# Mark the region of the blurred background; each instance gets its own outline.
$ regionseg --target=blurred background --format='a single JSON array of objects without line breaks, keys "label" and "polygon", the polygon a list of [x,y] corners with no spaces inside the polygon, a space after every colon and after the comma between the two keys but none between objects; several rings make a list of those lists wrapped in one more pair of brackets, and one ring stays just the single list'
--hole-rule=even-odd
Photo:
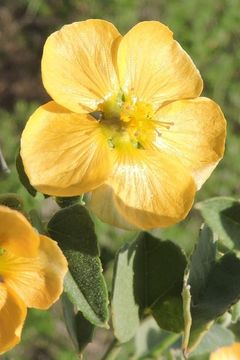
[{"label": "blurred background", "polygon": [[[240,191],[240,28],[240,0],[222,0],[216,1],[204,0],[59,0],[0,0],[0,147],[11,170],[10,176],[0,181],[0,192],[14,192],[22,195],[28,209],[38,206],[42,198],[39,194],[34,200],[20,184],[15,168],[15,160],[19,145],[20,134],[30,114],[41,104],[48,100],[48,96],[44,90],[41,80],[40,65],[43,45],[49,35],[66,23],[93,18],[101,18],[113,22],[123,34],[139,21],[146,20],[158,20],[166,24],[173,30],[175,38],[191,56],[202,75],[205,85],[203,95],[211,98],[219,103],[228,121],[228,136],[225,157],[198,195],[197,201],[219,195],[239,197]],[[7,360],[77,360],[70,340],[67,335],[61,312],[61,305],[57,304],[50,312],[30,311],[23,335],[23,340],[17,348],[2,358]],[[181,245],[187,253],[191,251],[197,236],[201,219],[197,211],[193,209],[187,220],[178,225],[166,230],[154,230],[164,239],[169,238]],[[96,230],[103,249],[102,255],[107,277],[111,270],[111,262],[115,251],[132,236],[105,225],[96,220]],[[109,341],[109,333],[98,330],[95,334],[95,343],[89,346],[87,359],[99,359]],[[128,359],[134,346],[133,343],[126,345],[119,359]]]}]

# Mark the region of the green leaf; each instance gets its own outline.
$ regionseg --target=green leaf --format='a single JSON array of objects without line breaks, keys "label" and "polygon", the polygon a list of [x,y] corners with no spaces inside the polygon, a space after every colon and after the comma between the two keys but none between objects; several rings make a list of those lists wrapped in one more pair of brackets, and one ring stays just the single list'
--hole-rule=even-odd
[{"label": "green leaf", "polygon": [[16,167],[19,177],[20,180],[22,184],[29,193],[34,197],[35,197],[37,192],[35,188],[31,185],[28,177],[25,172],[22,159],[20,153],[21,152],[19,152],[16,159]]},{"label": "green leaf", "polygon": [[199,356],[204,354],[213,352],[214,351],[220,347],[227,346],[233,343],[235,339],[234,334],[229,330],[225,328],[220,325],[214,324],[211,328],[204,336],[196,350],[191,354],[194,356]]},{"label": "green leaf", "polygon": [[207,282],[205,287],[202,291],[197,303],[195,303],[192,309],[193,327],[197,327],[214,319],[223,314],[235,303],[240,299],[240,261],[234,253],[228,253],[220,258],[219,262],[216,262],[209,274]]},{"label": "green leaf", "polygon": [[195,208],[199,209],[205,221],[211,228],[219,237],[224,246],[230,249],[235,248],[240,249],[240,201],[234,199],[229,197],[217,197],[198,203]]},{"label": "green leaf", "polygon": [[51,237],[57,241],[68,261],[69,268],[69,272],[65,278],[65,289],[71,301],[76,305],[78,310],[81,311],[86,319],[96,326],[107,327],[108,315],[108,297],[107,290],[104,278],[102,274],[102,269],[99,254],[97,239],[94,230],[94,225],[86,209],[80,205],[75,205],[61,210],[55,214],[48,224],[48,231]]},{"label": "green leaf", "polygon": [[186,354],[194,350],[198,345],[206,332],[208,331],[218,317],[228,311],[232,304],[236,303],[240,297],[240,261],[234,253],[228,253],[223,256],[217,261],[215,260],[216,254],[216,248],[211,231],[205,227],[201,233],[198,244],[193,254],[191,259],[189,279],[186,284],[188,285],[192,296],[191,305],[191,313],[192,323],[189,336],[185,336],[183,345],[184,353]]},{"label": "green leaf", "polygon": [[113,324],[115,335],[119,340],[121,342],[125,342],[131,339],[135,334],[140,322],[139,317],[139,303],[136,301],[134,292],[135,282],[134,266],[135,256],[135,252],[131,255],[131,247],[127,244],[120,250],[117,256],[115,263],[115,269],[113,290],[112,305],[112,310]]},{"label": "green leaf", "polygon": [[197,302],[198,299],[201,292],[205,287],[207,282],[208,276],[212,268],[215,263],[217,247],[216,242],[213,238],[213,234],[211,230],[205,225],[200,231],[199,239],[191,258],[188,282],[191,288],[191,295],[193,299],[193,303]]},{"label": "green leaf", "polygon": [[147,233],[142,233],[136,241],[129,245],[125,245],[118,254],[115,265],[115,271],[112,303],[113,319],[113,323],[116,337],[122,342],[126,342],[133,337],[139,324],[139,317],[144,313],[152,313],[159,326],[167,330],[174,331],[181,331],[183,327],[181,294],[184,270],[186,265],[186,258],[179,247],[169,241],[162,241]]},{"label": "green leaf", "polygon": [[172,296],[170,295],[160,299],[158,301],[152,308],[152,314],[158,324],[161,328],[166,330],[171,331],[178,333],[182,331],[184,326],[183,311],[183,305],[181,297],[175,294]]},{"label": "green leaf", "polygon": [[8,193],[4,194],[1,194],[0,197],[0,205],[6,206],[15,210],[21,211],[23,208],[23,202],[21,198],[21,197],[16,194]]},{"label": "green leaf", "polygon": [[162,241],[147,233],[142,233],[139,237],[135,244],[137,245],[137,255],[135,258],[135,272],[136,276],[135,280],[136,290],[139,291],[139,297],[142,308],[146,309],[155,305],[159,300],[167,298],[169,296],[179,295],[181,293],[183,281],[183,277],[186,265],[186,260],[185,256],[179,247],[170,241]]},{"label": "green leaf", "polygon": [[63,310],[66,326],[75,347],[77,351],[81,353],[87,345],[89,343],[92,341],[94,330],[94,326],[87,320],[83,316],[80,312],[75,313],[74,309],[74,305],[69,300],[66,294],[62,294],[62,300]]}]

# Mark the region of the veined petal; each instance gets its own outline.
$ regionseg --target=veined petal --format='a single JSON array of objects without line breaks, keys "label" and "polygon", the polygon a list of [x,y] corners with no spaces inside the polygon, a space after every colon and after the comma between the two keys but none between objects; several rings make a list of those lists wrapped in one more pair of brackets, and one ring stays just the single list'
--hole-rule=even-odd
[{"label": "veined petal", "polygon": [[220,348],[211,354],[210,359],[211,360],[239,360],[240,358],[240,343],[235,343],[229,346]]},{"label": "veined petal", "polygon": [[6,249],[18,256],[26,256],[31,257],[36,255],[38,250],[39,242],[39,238],[37,234],[25,217],[19,212],[4,206],[0,206],[0,248]]},{"label": "veined petal", "polygon": [[40,235],[40,242],[39,253],[36,258],[29,259],[17,257],[14,257],[10,254],[4,254],[5,260],[4,260],[7,264],[7,269],[3,274],[4,281],[8,287],[14,290],[21,298],[23,300],[27,307],[31,307],[43,309],[49,308],[60,296],[63,290],[63,280],[67,270],[67,262],[56,242],[45,236]]},{"label": "veined petal", "polygon": [[83,21],[64,26],[61,30],[50,35],[45,44],[43,53],[42,64],[42,70],[43,84],[50,95],[56,102],[69,109],[78,113],[94,111],[103,98],[118,90],[119,86],[114,64],[118,42],[121,36],[117,29],[110,23],[105,20],[91,20]]},{"label": "veined petal", "polygon": [[127,219],[127,214],[122,213],[115,199],[115,195],[113,190],[108,184],[104,184],[91,193],[90,194],[87,204],[88,209],[97,215],[99,219],[100,219],[104,222],[123,229],[131,231],[139,230],[139,227],[134,224],[130,223],[131,219]]},{"label": "veined petal", "polygon": [[120,43],[118,51],[118,65],[120,81],[121,86],[126,93],[130,92],[142,101],[152,104],[156,110],[163,103],[177,99],[184,98],[193,98],[199,96],[203,88],[202,80],[198,71],[189,56],[173,38],[173,34],[168,27],[156,21],[146,21],[138,24],[131,29],[123,38]]},{"label": "veined petal", "polygon": [[148,229],[156,227],[165,227],[174,224],[186,217],[192,205],[196,188],[193,180],[189,172],[183,167],[179,161],[172,157],[165,154],[152,151],[131,148],[119,150],[115,152],[115,161],[113,173],[105,183],[93,192],[89,206],[96,215],[102,220],[117,226],[129,229],[127,223],[139,229]]},{"label": "veined petal", "polygon": [[23,132],[21,142],[21,154],[26,172],[32,185],[41,192],[51,195],[60,196],[72,196],[81,194],[90,191],[103,183],[111,170],[110,150],[107,144],[107,141],[101,130],[99,123],[92,116],[83,114],[81,115],[73,113],[53,102],[51,102],[39,107],[29,120]]},{"label": "veined petal", "polygon": [[8,296],[7,292],[7,288],[6,287],[2,281],[3,281],[1,277],[0,284],[0,312],[2,308],[5,304]]},{"label": "veined petal", "polygon": [[5,302],[0,301],[1,304],[0,309],[0,355],[9,350],[17,344],[20,340],[21,333],[22,329],[26,316],[27,310],[25,304],[17,296],[11,289],[7,289],[4,284],[0,284],[0,300],[3,296]]},{"label": "veined petal", "polygon": [[198,190],[210,175],[220,160],[223,156],[226,136],[226,121],[220,107],[215,103],[209,99],[205,98],[199,98],[191,100],[182,100],[171,103],[159,109],[157,116],[160,122],[171,123],[169,129],[159,128],[161,135],[157,140],[156,144],[159,149],[167,152],[179,158],[182,163],[192,174],[196,182]]}]

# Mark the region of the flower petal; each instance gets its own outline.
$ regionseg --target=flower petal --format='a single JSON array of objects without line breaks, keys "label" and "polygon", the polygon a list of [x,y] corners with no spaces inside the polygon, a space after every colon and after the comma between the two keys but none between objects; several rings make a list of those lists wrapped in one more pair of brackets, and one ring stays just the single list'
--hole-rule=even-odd
[{"label": "flower petal", "polygon": [[5,304],[7,299],[8,293],[7,294],[7,289],[3,282],[2,275],[0,278],[0,311]]},{"label": "flower petal", "polygon": [[21,144],[21,154],[26,172],[32,185],[41,192],[51,195],[60,196],[72,196],[81,194],[90,191],[103,183],[111,170],[110,151],[106,139],[103,134],[100,127],[99,122],[89,115],[81,115],[72,113],[52,101],[37,109],[35,113],[30,118],[22,135]]},{"label": "flower petal", "polygon": [[[111,176],[104,185],[93,191],[89,206],[96,215],[102,220],[117,226],[129,229],[125,224],[132,224],[135,228],[146,229],[169,226],[183,219],[188,213],[192,205],[195,192],[195,184],[189,172],[183,167],[179,161],[165,154],[152,151],[131,148],[115,152],[115,164],[113,172]],[[119,217],[114,215],[119,213]]]},{"label": "flower petal", "polygon": [[209,99],[205,98],[199,98],[191,100],[184,100],[173,102],[159,109],[157,116],[160,122],[172,123],[169,129],[159,128],[161,135],[156,142],[159,149],[167,152],[179,158],[182,163],[192,174],[196,182],[199,189],[210,175],[219,162],[223,155],[226,135],[226,121],[222,112],[218,105]]},{"label": "flower petal", "polygon": [[240,358],[240,343],[235,343],[229,346],[220,348],[216,351],[211,354],[210,356],[210,360],[239,360]]},{"label": "flower petal", "polygon": [[13,253],[18,256],[25,256],[29,257],[36,256],[38,250],[39,242],[39,238],[37,234],[25,217],[19,212],[11,209],[5,206],[0,206],[0,248],[7,249]]},{"label": "flower petal", "polygon": [[11,289],[7,289],[3,284],[0,284],[0,299],[5,299],[0,304],[0,325],[1,323],[0,332],[0,355],[14,347],[18,342],[19,344],[22,328],[26,317],[27,311],[25,304],[16,295]]},{"label": "flower petal", "polygon": [[94,19],[75,23],[64,26],[61,30],[54,33],[47,39],[44,48],[42,62],[42,74],[44,86],[50,95],[56,102],[69,109],[75,112],[89,112],[94,111],[102,98],[116,91],[119,87],[117,77],[114,66],[114,60],[118,42],[121,36],[117,29],[110,23],[106,21]]},{"label": "flower petal", "polygon": [[177,42],[173,39],[173,35],[169,28],[157,21],[146,21],[138,24],[129,31],[123,38],[120,43],[118,51],[118,64],[120,83],[125,92],[129,92],[136,96],[142,101],[153,104],[155,110],[164,102],[182,98],[191,98],[199,96],[202,90],[202,80],[198,71],[190,58]]},{"label": "flower petal", "polygon": [[8,287],[14,290],[23,300],[27,307],[32,307],[42,309],[48,309],[59,297],[63,290],[63,280],[67,270],[67,262],[56,242],[45,236],[40,235],[40,240],[39,255],[35,258],[31,259],[17,258],[12,258],[9,254],[8,263],[8,271],[5,271],[4,275],[4,280]]},{"label": "flower petal", "polygon": [[115,195],[112,188],[108,184],[104,184],[90,194],[87,204],[88,209],[97,215],[99,219],[100,219],[104,222],[123,229],[131,231],[139,230],[139,227],[129,222],[131,220],[127,218],[127,211],[126,214],[121,212],[121,208],[119,208],[115,199]]}]

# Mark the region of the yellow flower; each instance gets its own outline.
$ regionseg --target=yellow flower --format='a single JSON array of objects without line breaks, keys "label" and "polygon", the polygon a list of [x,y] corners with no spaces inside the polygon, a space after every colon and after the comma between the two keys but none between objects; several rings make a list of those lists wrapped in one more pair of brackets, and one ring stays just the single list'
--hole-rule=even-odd
[{"label": "yellow flower", "polygon": [[223,155],[226,132],[226,125],[224,117],[218,105],[209,99],[200,97],[203,85],[199,72],[188,55],[173,38],[172,32],[164,25],[156,21],[148,21],[137,24],[123,37],[111,23],[101,20],[88,20],[67,25],[49,37],[44,47],[42,62],[42,75],[45,88],[54,100],[42,106],[31,116],[22,135],[21,154],[26,172],[32,185],[41,192],[57,196],[72,196],[91,191],[89,208],[104,221],[126,229],[137,228],[144,229],[168,226],[182,220],[189,212],[196,192],[210,175]]},{"label": "yellow flower", "polygon": [[231,346],[219,348],[219,349],[211,354],[210,359],[211,360],[239,360],[240,358],[240,343],[233,343]]},{"label": "yellow flower", "polygon": [[63,279],[67,269],[67,262],[56,242],[43,235],[38,235],[21,213],[10,209],[4,206],[0,206],[0,325],[0,354],[6,352],[19,342],[28,307],[32,307],[40,309],[47,309],[58,299],[63,289]]}]

